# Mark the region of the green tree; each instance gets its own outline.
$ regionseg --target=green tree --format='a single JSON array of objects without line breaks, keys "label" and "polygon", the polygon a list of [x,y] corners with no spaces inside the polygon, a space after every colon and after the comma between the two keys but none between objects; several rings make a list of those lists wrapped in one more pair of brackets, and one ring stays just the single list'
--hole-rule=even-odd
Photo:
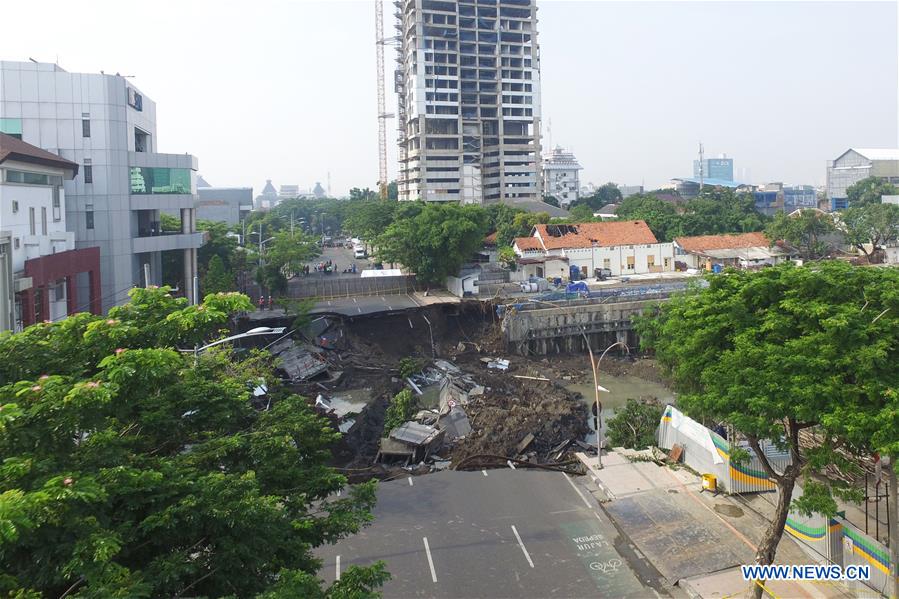
[{"label": "green tree", "polygon": [[198,249],[197,254],[198,269],[201,275],[209,268],[212,256],[218,256],[226,270],[230,270],[232,266],[232,258],[237,246],[237,239],[226,223],[206,220],[199,220],[197,224],[197,230],[206,232],[206,241],[202,247]]},{"label": "green tree", "polygon": [[873,204],[880,204],[883,195],[899,195],[899,188],[885,181],[878,177],[872,176],[861,180],[852,185],[847,188],[846,193],[849,207],[861,207]]},{"label": "green tree", "polygon": [[235,291],[235,278],[233,272],[227,270],[222,259],[219,255],[213,255],[210,261],[206,272],[202,277],[201,286],[205,294],[211,294],[231,291]]},{"label": "green tree", "polygon": [[316,239],[297,230],[293,233],[286,231],[277,231],[263,259],[273,268],[277,268],[287,277],[300,272],[305,264],[313,257],[318,255],[318,247],[316,243]]},{"label": "green tree", "polygon": [[509,246],[503,246],[498,248],[498,259],[502,264],[515,271],[517,256],[513,248]]},{"label": "green tree", "polygon": [[397,427],[410,420],[414,416],[418,406],[418,402],[410,389],[404,389],[393,397],[386,411],[383,432],[384,437],[388,436],[391,431]]},{"label": "green tree", "polygon": [[350,201],[368,200],[378,200],[378,192],[370,189],[367,187],[362,189],[354,187],[350,189],[349,196]]},{"label": "green tree", "polygon": [[[756,563],[772,564],[790,508],[832,516],[838,508],[834,496],[853,497],[849,489],[813,475],[827,464],[851,467],[836,447],[861,451],[885,402],[885,394],[899,385],[899,270],[856,268],[841,262],[818,262],[804,268],[786,264],[756,272],[732,271],[725,276],[710,278],[708,287],[675,297],[661,306],[658,314],[637,320],[643,348],[654,348],[660,363],[673,379],[680,408],[698,421],[727,422],[750,444],[778,494],[776,512],[758,547]],[[790,452],[792,463],[784,468],[774,467],[759,447],[766,438]],[[800,430],[814,428],[824,440],[820,447],[810,448],[799,442]],[[803,478],[803,497],[793,501],[794,486]],[[899,438],[896,428],[892,430],[892,440]]]},{"label": "green tree", "polygon": [[666,242],[670,241],[680,234],[680,217],[673,203],[663,201],[651,194],[637,194],[624,199],[615,213],[620,220],[644,220],[658,240]]},{"label": "green tree", "polygon": [[584,203],[572,207],[569,211],[571,222],[591,222],[596,220],[593,215],[594,209],[589,206],[588,204]]},{"label": "green tree", "polygon": [[[80,314],[56,323],[35,325],[17,334],[0,333],[0,537],[0,592],[3,596],[98,597],[250,596],[283,590],[278,596],[368,596],[387,577],[382,567],[354,571],[353,580],[323,590],[315,574],[320,565],[310,549],[355,532],[370,520],[375,488],[369,484],[357,485],[341,498],[333,498],[347,480],[328,466],[330,447],[340,436],[303,399],[279,387],[270,355],[259,353],[237,363],[228,350],[209,350],[197,359],[176,351],[216,337],[235,311],[250,309],[249,299],[239,294],[209,294],[200,306],[188,306],[186,300],[172,298],[167,288],[133,289],[130,303],[110,310],[108,317]],[[250,405],[252,384],[264,378],[273,400],[269,410],[259,410]]]},{"label": "green tree", "polygon": [[543,202],[550,205],[558,208],[560,205],[559,200],[553,196],[549,195],[548,195],[543,198]]},{"label": "green tree", "polygon": [[607,433],[610,444],[614,447],[619,446],[634,449],[641,450],[655,444],[655,433],[660,421],[664,407],[654,401],[642,401],[629,398],[623,408],[617,409],[615,415],[607,421]]},{"label": "green tree", "polygon": [[797,251],[803,259],[810,260],[822,258],[827,254],[830,248],[823,238],[836,230],[832,217],[828,214],[820,213],[816,209],[801,210],[796,216],[778,213],[765,229],[766,236],[774,243],[782,240]]},{"label": "green tree", "polygon": [[482,246],[487,227],[487,219],[484,210],[477,206],[461,206],[454,204],[431,204],[415,203],[419,212],[413,216],[399,218],[389,225],[376,241],[376,257],[386,263],[397,263],[415,272],[420,283],[442,283],[447,276],[458,274],[461,266]]},{"label": "green tree", "polygon": [[392,201],[398,200],[398,184],[396,180],[392,180],[394,181],[389,182],[387,188],[388,200],[394,200]]},{"label": "green tree", "polygon": [[352,203],[352,208],[349,212],[344,222],[344,229],[351,234],[368,242],[372,241],[389,226],[393,221],[399,205],[394,202],[388,202],[377,200],[366,200]]},{"label": "green tree", "polygon": [[[899,234],[899,206],[892,204],[867,204],[857,207],[851,206],[839,214],[839,228],[844,234],[847,242],[861,251],[870,259],[875,259],[875,255],[885,246],[896,241]],[[868,245],[872,246],[869,251]]]},{"label": "green tree", "polygon": [[754,199],[751,194],[737,193],[730,189],[715,187],[706,187],[697,197],[687,202],[684,213],[681,217],[679,226],[681,234],[690,236],[761,231],[769,219],[756,210]]},{"label": "green tree", "polygon": [[622,202],[622,194],[615,183],[610,182],[601,186],[592,194],[580,197],[578,200],[572,203],[572,208],[578,205],[586,205],[590,207],[592,211],[597,211],[605,205]]}]

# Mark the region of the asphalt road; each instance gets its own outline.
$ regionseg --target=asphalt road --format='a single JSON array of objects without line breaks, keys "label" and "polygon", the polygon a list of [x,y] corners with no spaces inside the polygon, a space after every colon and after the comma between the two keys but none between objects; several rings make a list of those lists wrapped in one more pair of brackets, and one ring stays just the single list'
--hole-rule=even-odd
[{"label": "asphalt road", "polygon": [[472,472],[447,471],[380,484],[373,525],[335,545],[315,550],[324,565],[319,574],[329,582],[351,565],[367,565],[383,559],[393,577],[383,588],[384,598],[427,597],[445,598],[658,597],[659,574],[637,556],[579,480],[557,472],[498,469]]},{"label": "asphalt road", "polygon": [[382,312],[401,311],[421,306],[411,295],[405,294],[403,295],[369,296],[359,296],[320,301],[309,313],[336,313],[351,317]]},{"label": "asphalt road", "polygon": [[367,259],[358,259],[354,258],[353,250],[342,247],[324,247],[322,251],[321,255],[309,261],[310,267],[326,261],[330,259],[338,268],[341,272],[344,268],[350,267],[355,262],[357,269],[357,274],[346,274],[339,272],[328,275],[321,273],[310,272],[310,276],[351,277],[358,277],[361,270],[371,268],[371,262]]}]

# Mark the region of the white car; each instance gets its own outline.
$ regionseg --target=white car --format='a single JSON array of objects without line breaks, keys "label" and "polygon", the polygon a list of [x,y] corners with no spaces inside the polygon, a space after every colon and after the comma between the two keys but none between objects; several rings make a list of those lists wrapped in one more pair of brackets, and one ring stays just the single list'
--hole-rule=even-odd
[{"label": "white car", "polygon": [[366,257],[366,252],[364,247],[360,246],[356,246],[355,248],[354,246],[354,258],[359,259],[367,258]]}]

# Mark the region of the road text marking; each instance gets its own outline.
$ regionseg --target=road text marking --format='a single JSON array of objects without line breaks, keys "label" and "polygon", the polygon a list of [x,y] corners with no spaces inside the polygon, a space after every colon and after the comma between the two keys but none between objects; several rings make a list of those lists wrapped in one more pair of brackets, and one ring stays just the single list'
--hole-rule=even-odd
[{"label": "road text marking", "polygon": [[575,483],[571,479],[567,474],[564,474],[564,477],[576,492],[589,510],[592,507]]},{"label": "road text marking", "polygon": [[410,477],[406,480],[408,480],[409,486],[414,486],[413,483],[413,481],[411,477]]},{"label": "road text marking", "polygon": [[340,555],[336,555],[336,580],[340,580],[341,573],[340,564]]},{"label": "road text marking", "polygon": [[515,470],[516,469],[514,464],[511,460],[507,460],[507,463],[511,469]]},{"label": "road text marking", "polygon": [[434,566],[433,561],[429,547],[427,537],[423,537],[423,541],[426,553],[432,579],[432,582],[436,583],[437,579]]},{"label": "road text marking", "polygon": [[521,538],[515,526],[511,524],[511,528],[531,568],[534,568],[534,564],[526,548],[523,543]]}]

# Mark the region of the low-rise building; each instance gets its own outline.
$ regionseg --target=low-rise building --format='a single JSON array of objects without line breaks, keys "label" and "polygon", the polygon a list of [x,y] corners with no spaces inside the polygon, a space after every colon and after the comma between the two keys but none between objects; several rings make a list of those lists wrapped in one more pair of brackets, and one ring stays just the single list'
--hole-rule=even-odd
[{"label": "low-rise building", "polygon": [[579,171],[583,168],[578,162],[573,153],[558,146],[543,158],[544,195],[556,198],[561,207],[565,208],[578,199],[580,190],[579,177]]},{"label": "low-rise building", "polygon": [[513,248],[519,257],[519,275],[523,280],[532,276],[550,278],[592,278],[598,269],[606,269],[614,276],[667,272],[674,271],[674,256],[672,243],[660,243],[644,221],[617,221],[568,224],[544,224],[536,225],[530,237],[515,238]]},{"label": "low-rise building", "polygon": [[674,253],[680,269],[699,269],[712,271],[719,267],[753,268],[776,264],[787,260],[791,257],[788,251],[777,245],[772,246],[770,240],[762,232],[710,235],[674,238]]},{"label": "low-rise building", "polygon": [[229,225],[236,225],[241,223],[253,208],[253,189],[249,187],[210,187],[198,187],[197,219],[227,223]]},{"label": "low-rise building", "polygon": [[[100,252],[98,247],[75,249],[74,233],[66,230],[66,196],[62,181],[71,181],[80,170],[77,164],[11,136],[0,133],[0,330],[20,330],[26,326],[46,320],[57,320],[76,312],[88,311],[100,314]],[[90,296],[78,301],[78,279],[80,272]]]}]

